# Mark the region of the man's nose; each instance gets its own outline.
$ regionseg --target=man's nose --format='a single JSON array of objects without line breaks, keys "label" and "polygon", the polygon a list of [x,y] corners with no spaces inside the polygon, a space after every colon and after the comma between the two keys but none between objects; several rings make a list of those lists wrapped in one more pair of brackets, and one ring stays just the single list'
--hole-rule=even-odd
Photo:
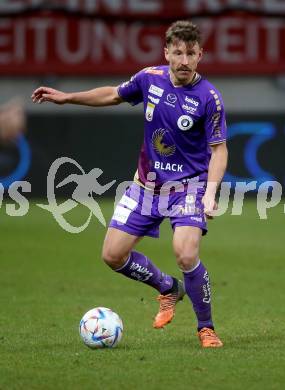
[{"label": "man's nose", "polygon": [[188,65],[189,63],[189,58],[186,54],[182,56],[182,65]]}]

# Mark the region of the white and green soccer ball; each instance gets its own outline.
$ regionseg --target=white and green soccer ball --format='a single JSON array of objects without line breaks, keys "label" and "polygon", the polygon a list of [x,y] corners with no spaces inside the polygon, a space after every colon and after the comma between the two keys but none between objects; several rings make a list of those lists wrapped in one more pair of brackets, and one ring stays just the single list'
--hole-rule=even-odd
[{"label": "white and green soccer ball", "polygon": [[114,312],[110,309],[103,307],[98,307],[88,311],[83,317],[80,322],[79,327],[79,332],[84,344],[93,349],[104,348],[115,348],[120,341],[122,337],[123,328],[123,324],[121,319],[118,314]]}]

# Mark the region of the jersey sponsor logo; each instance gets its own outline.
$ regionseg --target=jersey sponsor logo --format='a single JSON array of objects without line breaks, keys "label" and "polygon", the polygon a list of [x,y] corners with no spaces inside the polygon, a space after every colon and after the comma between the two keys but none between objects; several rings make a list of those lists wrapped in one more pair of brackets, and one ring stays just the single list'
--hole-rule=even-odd
[{"label": "jersey sponsor logo", "polygon": [[165,100],[164,102],[165,104],[174,108],[175,108],[175,104],[169,103],[169,102]]},{"label": "jersey sponsor logo", "polygon": [[186,115],[183,115],[179,117],[177,121],[177,124],[180,130],[185,131],[189,130],[193,125],[194,124],[193,120],[190,116]]},{"label": "jersey sponsor logo", "polygon": [[159,161],[155,161],[154,164],[154,168],[160,170],[170,171],[175,172],[183,172],[183,164],[172,163],[164,163]]},{"label": "jersey sponsor logo", "polygon": [[149,89],[149,92],[159,97],[161,97],[162,96],[164,91],[163,89],[152,84],[151,85]]},{"label": "jersey sponsor logo", "polygon": [[164,73],[164,71],[159,69],[155,69],[150,68],[146,69],[145,73],[153,74],[158,75],[163,75]]},{"label": "jersey sponsor logo", "polygon": [[200,106],[199,105],[199,102],[190,97],[186,96],[185,99],[185,101],[192,104],[196,107]]},{"label": "jersey sponsor logo", "polygon": [[177,96],[175,94],[169,93],[171,94],[168,94],[165,101],[163,102],[169,106],[173,107],[174,108],[175,108],[175,104],[177,100]]},{"label": "jersey sponsor logo", "polygon": [[152,103],[148,102],[147,105],[145,116],[146,120],[150,122],[151,122],[153,118],[153,114],[155,107],[156,106]]},{"label": "jersey sponsor logo", "polygon": [[156,98],[152,97],[154,96],[148,95],[148,98],[152,103],[157,104],[159,103],[160,99]]},{"label": "jersey sponsor logo", "polygon": [[190,106],[186,104],[183,104],[182,107],[184,110],[191,114],[194,114],[196,112],[197,108],[195,107]]},{"label": "jersey sponsor logo", "polygon": [[152,136],[152,145],[154,149],[159,155],[164,156],[170,156],[174,154],[176,150],[176,146],[174,144],[172,145],[167,145],[167,143],[165,139],[165,135],[169,132],[167,130],[163,129],[159,129],[155,130]]},{"label": "jersey sponsor logo", "polygon": [[174,104],[177,100],[177,96],[175,94],[171,93],[167,95],[167,101],[170,103]]}]

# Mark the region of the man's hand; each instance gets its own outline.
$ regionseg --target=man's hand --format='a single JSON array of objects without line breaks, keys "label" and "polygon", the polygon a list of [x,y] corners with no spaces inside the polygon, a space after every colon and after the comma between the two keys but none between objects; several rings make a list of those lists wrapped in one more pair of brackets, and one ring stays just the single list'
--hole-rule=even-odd
[{"label": "man's hand", "polygon": [[213,219],[214,217],[214,213],[218,208],[218,206],[216,202],[214,197],[211,195],[205,194],[203,198],[202,197],[202,202],[204,206],[204,212],[207,218],[209,219]]},{"label": "man's hand", "polygon": [[218,144],[211,146],[211,158],[209,164],[208,175],[208,179],[205,194],[202,200],[204,207],[204,212],[207,218],[211,219],[215,216],[215,212],[218,208],[215,198],[217,190],[225,172],[227,164],[227,158],[228,154],[227,150],[226,141]]},{"label": "man's hand", "polygon": [[38,87],[33,93],[31,97],[34,103],[40,103],[48,101],[48,102],[52,102],[56,104],[64,104],[68,102],[68,98],[69,94],[47,87]]}]

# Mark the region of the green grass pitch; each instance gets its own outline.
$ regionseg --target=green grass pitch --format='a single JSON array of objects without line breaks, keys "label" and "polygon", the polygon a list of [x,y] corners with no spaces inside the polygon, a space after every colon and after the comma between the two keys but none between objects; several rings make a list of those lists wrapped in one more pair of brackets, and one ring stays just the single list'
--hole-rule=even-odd
[{"label": "green grass pitch", "polygon": [[[268,211],[268,220],[259,220],[255,201],[247,201],[242,216],[232,216],[228,213],[209,222],[210,232],[202,241],[201,257],[207,266],[211,276],[213,297],[213,311],[216,328],[225,345],[221,350],[201,350],[196,335],[196,323],[188,297],[179,303],[174,321],[163,330],[153,330],[151,321],[157,310],[156,292],[147,286],[127,279],[111,271],[100,259],[101,247],[105,229],[94,219],[82,234],[71,234],[62,230],[48,212],[31,205],[28,215],[21,217],[8,217],[3,204],[0,213],[1,248],[0,253],[0,390],[21,389],[78,389],[82,390],[143,389],[153,390],[168,389],[226,389],[285,389],[285,297],[284,290],[285,250],[285,218],[282,204]],[[122,317],[124,324],[123,338],[117,349],[91,350],[84,346],[78,335],[78,325],[81,317],[87,310],[97,306],[110,307]],[[144,239],[138,247],[166,272],[179,276],[172,252],[171,243],[172,233],[167,221],[161,226],[161,239]],[[71,214],[72,221],[78,224],[83,223],[88,213],[87,209],[77,207]],[[112,215],[112,201],[100,201],[106,219]]]}]

